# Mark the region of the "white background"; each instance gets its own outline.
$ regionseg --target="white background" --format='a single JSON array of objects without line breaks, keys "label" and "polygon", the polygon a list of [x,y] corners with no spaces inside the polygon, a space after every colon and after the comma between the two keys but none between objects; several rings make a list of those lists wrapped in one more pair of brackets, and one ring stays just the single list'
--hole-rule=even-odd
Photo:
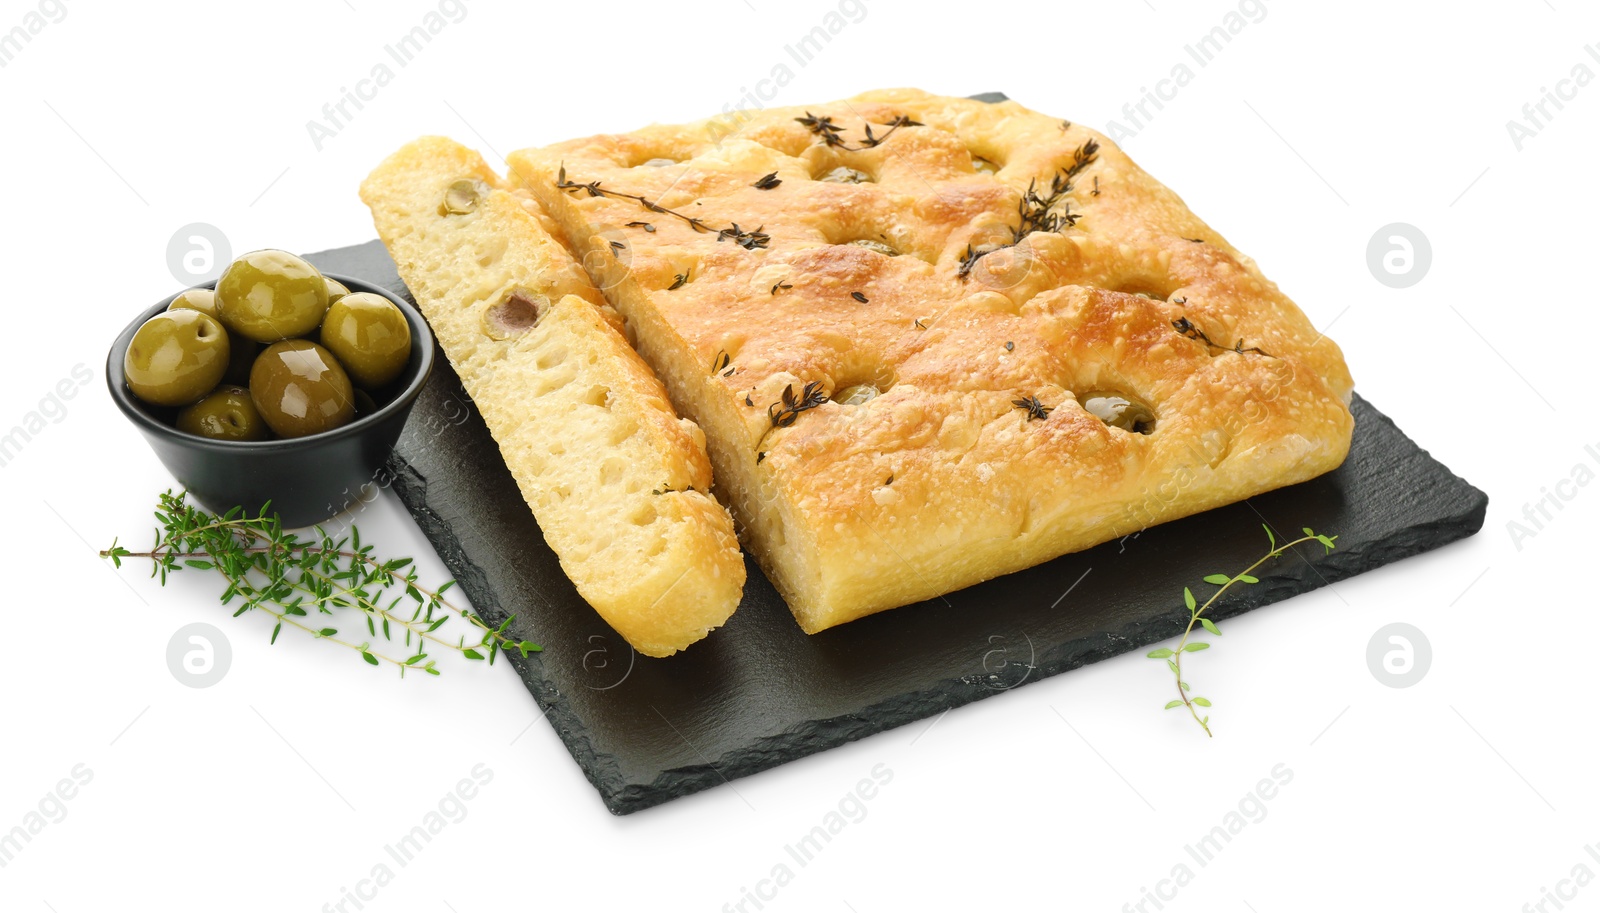
[{"label": "white background", "polygon": [[[0,69],[6,326],[0,431],[20,422],[79,363],[94,377],[0,473],[5,567],[0,832],[19,824],[80,763],[94,778],[0,872],[0,909],[321,910],[387,860],[395,876],[365,909],[481,913],[512,908],[724,910],[786,860],[795,871],[768,910],[1129,909],[1184,862],[1194,874],[1166,908],[1229,911],[1521,909],[1560,885],[1582,910],[1600,908],[1600,885],[1560,880],[1600,869],[1591,723],[1600,610],[1593,583],[1599,485],[1561,487],[1572,497],[1535,536],[1515,541],[1507,524],[1583,464],[1600,471],[1600,426],[1593,397],[1597,86],[1583,87],[1519,152],[1505,125],[1588,57],[1583,42],[1600,40],[1600,15],[1575,1],[1275,3],[1203,69],[1182,50],[1238,8],[1220,0],[870,4],[805,68],[783,51],[838,6],[825,0],[548,4],[474,2],[318,152],[305,129],[433,7],[428,2],[72,3]],[[1217,648],[1192,660],[1192,678],[1216,701],[1214,741],[1164,704],[1171,685],[1159,663],[1130,654],[621,820],[607,813],[510,669],[449,666],[443,678],[396,680],[325,644],[286,635],[270,648],[263,617],[228,618],[206,578],[159,588],[134,567],[116,574],[92,553],[118,534],[144,544],[154,494],[173,483],[104,393],[101,363],[110,340],[135,311],[181,287],[166,265],[168,239],[187,222],[217,225],[237,252],[268,246],[310,251],[369,240],[374,233],[355,186],[382,156],[419,133],[445,133],[489,152],[716,113],[784,63],[794,75],[771,104],[803,104],[902,83],[953,95],[1002,89],[1029,106],[1100,128],[1182,61],[1195,77],[1125,148],[1283,286],[1343,346],[1361,392],[1425,447],[1493,498],[1480,536],[1229,622]],[[232,645],[232,669],[215,687],[189,689],[168,672],[166,647],[177,628],[201,620],[221,627]],[[1432,241],[1431,271],[1408,290],[1380,285],[1366,263],[1369,238],[1390,222],[1414,224]],[[1388,688],[1367,668],[1368,639],[1397,620],[1425,631],[1435,658],[1419,685]],[[396,867],[382,852],[481,762],[494,778],[409,867]],[[880,763],[894,778],[808,867],[784,852]],[[1184,853],[1279,764],[1293,777],[1206,867]],[[360,518],[382,553],[415,555],[431,581],[444,570],[391,494]],[[0,32],[21,23],[35,4],[5,0]]]}]

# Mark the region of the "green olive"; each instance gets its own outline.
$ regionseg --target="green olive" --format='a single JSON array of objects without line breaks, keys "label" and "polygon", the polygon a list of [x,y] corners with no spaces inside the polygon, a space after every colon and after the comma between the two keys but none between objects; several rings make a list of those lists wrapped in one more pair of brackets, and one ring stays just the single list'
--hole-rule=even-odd
[{"label": "green olive", "polygon": [[[223,379],[226,383],[242,385],[247,384],[251,365],[260,348],[259,344],[252,339],[229,331],[230,358]],[[168,305],[168,310],[189,309],[199,311],[217,320],[221,319],[216,307],[214,290],[194,287],[181,293]]]},{"label": "green olive", "polygon": [[891,257],[899,256],[899,251],[892,246],[883,242],[872,239],[858,239],[848,243],[859,246],[883,255]]},{"label": "green olive", "polygon": [[228,335],[217,321],[197,310],[181,309],[159,313],[147,320],[134,334],[124,358],[124,372],[130,390],[145,402],[162,406],[182,406],[197,401],[219,383],[228,365],[230,356]]},{"label": "green olive", "polygon": [[329,431],[349,423],[355,417],[353,390],[345,370],[328,350],[310,340],[296,339],[271,344],[257,357],[251,372],[249,388],[252,401],[266,424],[281,437],[292,438]]},{"label": "green olive", "polygon": [[200,288],[191,288],[177,295],[168,306],[168,310],[189,309],[199,311],[217,320],[221,319],[215,303],[215,293],[212,289]]},{"label": "green olive", "polygon": [[222,322],[231,330],[259,342],[268,343],[310,334],[320,324],[328,307],[329,285],[314,266],[294,255],[280,250],[264,250],[246,254],[231,262],[216,285],[216,302]]},{"label": "green olive", "polygon": [[1083,395],[1081,402],[1085,410],[1099,418],[1109,426],[1142,434],[1150,434],[1154,429],[1156,418],[1150,407],[1119,393],[1093,392]]},{"label": "green olive", "polygon": [[218,440],[255,441],[266,439],[269,435],[269,430],[253,403],[249,391],[242,386],[224,385],[218,387],[204,398],[180,411],[176,420],[176,428],[187,433]]},{"label": "green olive", "polygon": [[872,181],[871,177],[864,172],[844,166],[838,166],[819,177],[815,180],[823,182],[858,184]]},{"label": "green olive", "polygon": [[337,280],[328,277],[324,277],[324,281],[327,287],[329,300],[330,305],[339,298],[350,293],[349,288]]},{"label": "green olive", "polygon": [[444,216],[472,213],[477,207],[481,197],[490,190],[485,182],[475,179],[461,179],[453,182],[447,187],[443,200],[439,207],[439,215]]},{"label": "green olive", "polygon": [[838,391],[832,399],[843,405],[861,405],[877,397],[880,393],[879,389],[873,384],[859,384],[846,387]]},{"label": "green olive", "polygon": [[409,358],[411,337],[406,317],[395,304],[382,296],[371,293],[352,293],[340,299],[329,308],[320,333],[320,342],[335,354],[357,386],[370,390],[379,388],[393,380],[404,368]]}]

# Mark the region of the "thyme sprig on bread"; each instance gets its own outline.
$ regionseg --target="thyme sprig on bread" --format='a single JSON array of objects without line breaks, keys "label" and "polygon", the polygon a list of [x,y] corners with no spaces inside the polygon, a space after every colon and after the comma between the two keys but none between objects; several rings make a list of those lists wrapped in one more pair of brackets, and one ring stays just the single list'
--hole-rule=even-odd
[{"label": "thyme sprig on bread", "polygon": [[1098,158],[1099,143],[1091,138],[1074,151],[1073,163],[1051,177],[1048,191],[1041,190],[1036,179],[1031,181],[1018,203],[1018,224],[1011,228],[1011,239],[1004,243],[974,246],[969,243],[958,264],[957,276],[965,281],[981,258],[993,252],[1018,245],[1029,235],[1035,232],[1058,233],[1064,228],[1074,226],[1082,216],[1069,210],[1069,195],[1073,188],[1073,180]]},{"label": "thyme sprig on bread", "polygon": [[555,187],[567,193],[586,193],[591,197],[604,197],[633,200],[650,212],[669,215],[682,220],[697,232],[716,234],[719,241],[729,240],[748,250],[767,247],[771,237],[759,228],[752,230],[744,230],[736,223],[730,223],[730,227],[718,229],[701,219],[668,209],[642,195],[626,193],[605,188],[600,180],[581,182],[568,180],[564,166],[559,169]]},{"label": "thyme sprig on bread", "polygon": [[842,137],[843,128],[834,123],[831,116],[821,115],[812,115],[808,110],[804,116],[793,118],[811,132],[821,138],[825,145],[845,151],[862,151],[879,145],[897,130],[902,127],[924,126],[924,124],[904,115],[897,115],[889,123],[882,125],[890,128],[882,135],[875,135],[869,122],[864,124],[864,138],[860,146],[850,146]]}]

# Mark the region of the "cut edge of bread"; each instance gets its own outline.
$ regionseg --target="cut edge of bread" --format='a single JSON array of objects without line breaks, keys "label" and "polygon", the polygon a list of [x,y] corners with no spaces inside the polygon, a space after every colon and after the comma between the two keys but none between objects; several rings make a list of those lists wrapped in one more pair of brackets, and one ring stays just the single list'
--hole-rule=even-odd
[{"label": "cut edge of bread", "polygon": [[745,437],[746,417],[731,406],[690,346],[651,302],[627,263],[608,255],[609,239],[591,230],[584,216],[565,194],[555,189],[556,175],[537,162],[519,159],[513,152],[510,180],[535,197],[560,228],[570,248],[634,330],[636,348],[665,384],[678,408],[700,426],[718,432],[707,435],[707,449],[717,477],[719,493],[731,509],[753,555],[806,633],[813,634],[839,623],[825,608],[833,602],[819,561],[821,554],[810,527],[798,517],[799,510],[768,474],[758,471],[760,453],[732,445]]},{"label": "cut edge of bread", "polygon": [[[405,282],[495,439],[546,540],[579,592],[639,653],[667,656],[702,638],[730,616],[741,598],[746,569],[728,512],[711,494],[712,476],[702,431],[691,421],[677,417],[661,383],[620,332],[620,321],[560,242],[549,219],[528,195],[511,192],[475,152],[445,138],[427,137],[409,144],[386,159],[362,184],[361,195]],[[441,206],[447,187],[463,179],[477,186],[470,212],[446,212]]]}]

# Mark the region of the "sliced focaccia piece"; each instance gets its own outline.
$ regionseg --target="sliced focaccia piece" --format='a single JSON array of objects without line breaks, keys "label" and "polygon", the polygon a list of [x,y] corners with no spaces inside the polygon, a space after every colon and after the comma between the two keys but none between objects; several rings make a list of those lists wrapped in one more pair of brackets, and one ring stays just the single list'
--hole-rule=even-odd
[{"label": "sliced focaccia piece", "polygon": [[825,105],[748,111],[683,126],[656,126],[513,153],[510,178],[538,197],[631,330],[680,409],[704,427],[718,480],[750,547],[807,632],[942,594],[1157,524],[1319,475],[1341,464],[1350,445],[1352,381],[1339,351],[1258,268],[1110,141],[1092,130],[1021,107],[888,89]]},{"label": "sliced focaccia piece", "polygon": [[476,153],[444,138],[424,138],[389,156],[364,182],[360,192],[408,287],[483,417],[549,545],[581,595],[642,654],[666,656],[700,639],[727,619],[739,602],[746,572],[729,514],[711,495],[712,477],[701,431],[692,421],[677,418],[660,382],[623,337],[615,315],[569,254],[547,231],[536,201],[508,191]]}]

